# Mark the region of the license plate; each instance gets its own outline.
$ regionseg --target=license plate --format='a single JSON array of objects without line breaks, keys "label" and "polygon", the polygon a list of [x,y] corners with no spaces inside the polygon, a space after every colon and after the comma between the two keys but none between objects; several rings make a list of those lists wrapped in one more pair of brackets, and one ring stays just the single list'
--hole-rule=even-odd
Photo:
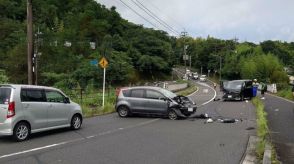
[{"label": "license plate", "polygon": [[228,98],[232,98],[232,95],[228,95]]},{"label": "license plate", "polygon": [[190,112],[193,112],[193,108],[188,108],[189,113]]}]

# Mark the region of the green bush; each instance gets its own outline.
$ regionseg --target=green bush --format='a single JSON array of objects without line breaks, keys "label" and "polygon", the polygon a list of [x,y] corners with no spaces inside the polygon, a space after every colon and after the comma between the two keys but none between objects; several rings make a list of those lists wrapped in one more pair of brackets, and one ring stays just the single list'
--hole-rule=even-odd
[{"label": "green bush", "polygon": [[3,83],[7,83],[8,81],[8,77],[6,75],[5,71],[1,69],[0,70],[0,84]]},{"label": "green bush", "polygon": [[294,100],[294,98],[290,87],[285,87],[284,89],[280,90],[279,89],[277,95],[281,97],[283,97],[290,100]]}]

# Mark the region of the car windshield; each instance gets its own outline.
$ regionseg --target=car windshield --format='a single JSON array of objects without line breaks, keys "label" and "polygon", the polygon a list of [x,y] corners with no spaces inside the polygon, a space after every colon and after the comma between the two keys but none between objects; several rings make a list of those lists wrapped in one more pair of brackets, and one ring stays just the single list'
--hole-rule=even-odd
[{"label": "car windshield", "polygon": [[164,95],[165,96],[169,98],[173,98],[177,96],[176,94],[168,90],[164,89],[160,89],[160,90]]},{"label": "car windshield", "polygon": [[11,90],[10,88],[0,88],[0,104],[7,104],[8,103],[10,98]]},{"label": "car windshield", "polygon": [[223,86],[226,88],[231,89],[237,89],[235,90],[239,89],[237,90],[241,89],[243,81],[230,81],[226,83],[227,84]]}]

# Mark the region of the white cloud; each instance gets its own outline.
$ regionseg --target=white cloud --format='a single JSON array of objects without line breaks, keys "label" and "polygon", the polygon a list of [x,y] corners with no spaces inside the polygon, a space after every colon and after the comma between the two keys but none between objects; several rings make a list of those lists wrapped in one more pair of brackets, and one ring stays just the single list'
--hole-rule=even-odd
[{"label": "white cloud", "polygon": [[[159,17],[171,26],[177,29],[177,31],[183,31],[183,27],[187,30],[189,34],[195,37],[200,36],[205,37],[208,35],[218,37],[218,38],[229,39],[236,37],[244,41],[244,40],[256,42],[272,39],[276,39],[286,41],[294,41],[293,31],[294,27],[294,0],[209,0],[151,0],[147,1],[141,0],[136,0],[142,3]],[[132,22],[139,24],[143,24],[148,27],[153,27],[149,23],[145,21],[123,5],[119,0],[97,0],[97,2],[104,4],[108,7],[115,6],[117,7],[117,11],[121,14],[123,18],[127,19]],[[166,31],[160,24],[153,20],[139,8],[135,6],[131,0],[122,0],[160,28]]]}]

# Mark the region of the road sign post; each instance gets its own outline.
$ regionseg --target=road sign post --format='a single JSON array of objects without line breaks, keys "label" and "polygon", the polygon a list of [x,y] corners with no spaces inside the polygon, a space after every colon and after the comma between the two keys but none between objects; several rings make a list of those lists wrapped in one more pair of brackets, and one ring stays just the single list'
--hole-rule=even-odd
[{"label": "road sign post", "polygon": [[103,99],[102,106],[104,109],[105,99],[105,86],[106,72],[106,68],[108,64],[108,62],[105,57],[102,57],[102,58],[99,63],[100,66],[104,69],[103,72],[104,72],[103,75]]}]

